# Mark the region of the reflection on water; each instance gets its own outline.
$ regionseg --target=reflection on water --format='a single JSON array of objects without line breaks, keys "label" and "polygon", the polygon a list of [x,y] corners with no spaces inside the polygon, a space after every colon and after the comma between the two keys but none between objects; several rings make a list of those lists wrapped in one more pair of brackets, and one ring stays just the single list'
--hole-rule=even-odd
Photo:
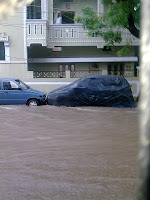
[{"label": "reflection on water", "polygon": [[1,123],[0,146],[0,200],[101,200],[128,200],[136,199],[135,191],[136,187],[136,169],[138,130],[138,111],[136,108],[132,109],[109,108],[95,107],[80,107],[76,108],[58,107],[52,107],[47,105],[38,107],[18,106],[0,106],[0,118]]}]

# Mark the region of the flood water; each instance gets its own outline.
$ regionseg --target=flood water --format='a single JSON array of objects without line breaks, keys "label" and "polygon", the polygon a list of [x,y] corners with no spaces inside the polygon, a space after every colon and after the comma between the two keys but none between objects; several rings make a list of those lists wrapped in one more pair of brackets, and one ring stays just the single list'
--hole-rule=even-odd
[{"label": "flood water", "polygon": [[132,200],[136,199],[136,180],[137,156],[138,134],[138,108],[130,109],[91,107],[83,107],[74,108],[46,106],[35,107],[21,106],[1,106],[0,107],[0,200]]}]

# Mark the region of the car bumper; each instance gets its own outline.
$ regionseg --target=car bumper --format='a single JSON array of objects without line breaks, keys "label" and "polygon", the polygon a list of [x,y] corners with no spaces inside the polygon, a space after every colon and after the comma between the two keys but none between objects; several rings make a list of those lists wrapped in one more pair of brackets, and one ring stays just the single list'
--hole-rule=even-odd
[{"label": "car bumper", "polygon": [[47,103],[47,99],[42,99],[44,100],[40,100],[40,105],[46,105]]}]

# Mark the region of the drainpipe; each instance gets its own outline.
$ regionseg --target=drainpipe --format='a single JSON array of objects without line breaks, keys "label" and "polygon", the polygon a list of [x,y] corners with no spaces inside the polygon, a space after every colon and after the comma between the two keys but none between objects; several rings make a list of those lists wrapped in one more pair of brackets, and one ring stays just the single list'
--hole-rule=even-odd
[{"label": "drainpipe", "polygon": [[145,1],[141,1],[142,6],[142,10],[141,17],[142,17],[141,24],[141,59],[140,78],[141,86],[140,107],[140,128],[139,145],[138,166],[138,182],[137,180],[138,188],[138,200],[150,200],[150,11],[149,13],[150,5],[150,1],[148,0],[143,0]]}]

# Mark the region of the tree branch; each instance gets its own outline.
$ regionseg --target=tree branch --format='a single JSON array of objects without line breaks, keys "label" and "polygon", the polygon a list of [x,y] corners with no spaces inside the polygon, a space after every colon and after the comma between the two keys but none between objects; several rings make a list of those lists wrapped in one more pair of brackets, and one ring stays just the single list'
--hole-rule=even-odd
[{"label": "tree branch", "polygon": [[130,13],[128,17],[128,21],[129,25],[130,26],[126,27],[130,32],[132,35],[138,38],[140,38],[140,32],[136,27],[134,23],[134,19],[132,13]]}]

